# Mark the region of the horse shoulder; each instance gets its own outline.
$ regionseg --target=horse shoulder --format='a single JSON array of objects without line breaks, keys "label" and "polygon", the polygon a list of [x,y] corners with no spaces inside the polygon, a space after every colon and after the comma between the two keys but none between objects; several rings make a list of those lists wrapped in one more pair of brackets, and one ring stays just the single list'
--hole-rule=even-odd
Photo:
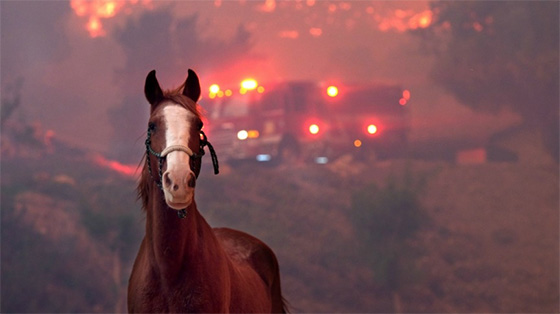
[{"label": "horse shoulder", "polygon": [[228,228],[215,228],[214,232],[221,243],[225,251],[234,263],[241,264],[246,264],[252,268],[263,280],[267,287],[271,287],[279,268],[276,256],[270,247],[256,237],[240,231]]}]

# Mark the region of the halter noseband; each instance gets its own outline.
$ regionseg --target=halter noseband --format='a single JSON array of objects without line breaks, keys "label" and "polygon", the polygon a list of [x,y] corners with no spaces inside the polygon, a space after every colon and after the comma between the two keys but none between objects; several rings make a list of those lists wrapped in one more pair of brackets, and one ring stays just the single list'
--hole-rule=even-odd
[{"label": "halter noseband", "polygon": [[[155,182],[158,187],[163,191],[163,187],[162,183],[163,177],[163,165],[167,155],[172,152],[177,151],[181,151],[186,153],[190,157],[191,161],[194,160],[198,163],[196,167],[193,171],[197,179],[201,169],[201,159],[205,154],[204,147],[207,146],[210,152],[214,170],[214,174],[219,174],[219,166],[217,156],[213,147],[208,141],[204,132],[200,129],[201,138],[200,140],[199,153],[194,153],[189,147],[181,145],[172,145],[167,147],[159,153],[153,150],[151,146],[151,138],[153,127],[150,125],[147,132],[147,137],[145,142],[146,150],[146,162],[150,176]],[[150,154],[158,158],[158,166],[159,180],[156,180],[153,175],[150,160]],[[178,210],[178,215],[181,219],[186,217],[186,209]]]}]

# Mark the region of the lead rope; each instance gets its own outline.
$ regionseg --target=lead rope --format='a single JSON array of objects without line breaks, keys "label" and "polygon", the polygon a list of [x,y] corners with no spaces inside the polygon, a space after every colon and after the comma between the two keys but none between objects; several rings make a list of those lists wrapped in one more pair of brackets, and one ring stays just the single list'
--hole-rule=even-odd
[{"label": "lead rope", "polygon": [[[156,183],[160,190],[164,191],[163,190],[162,180],[163,176],[163,162],[166,156],[162,156],[162,153],[158,153],[154,151],[151,147],[151,128],[148,128],[146,142],[145,140],[146,150],[146,161],[148,169],[150,176]],[[202,136],[200,144],[200,154],[192,154],[189,158],[195,158],[202,159],[205,153],[203,148],[207,145],[210,152],[211,157],[215,175],[219,174],[219,165],[216,153],[213,147],[207,139],[206,134],[201,130],[200,132]],[[160,180],[157,180],[153,177],[150,160],[150,154],[151,154],[158,158],[158,169]],[[177,212],[178,217],[182,219],[186,218],[187,213],[186,209],[182,209]]]},{"label": "lead rope", "polygon": [[207,139],[206,134],[201,130],[200,132],[202,136],[201,143],[201,148],[203,151],[204,146],[208,146],[208,148],[210,152],[211,157],[215,175],[219,174],[219,165],[216,153],[213,147]]}]

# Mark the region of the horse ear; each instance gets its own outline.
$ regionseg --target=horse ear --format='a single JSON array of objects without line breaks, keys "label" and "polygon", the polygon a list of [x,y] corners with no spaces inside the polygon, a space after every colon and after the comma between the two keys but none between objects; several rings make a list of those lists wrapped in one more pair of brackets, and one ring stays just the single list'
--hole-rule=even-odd
[{"label": "horse ear", "polygon": [[198,102],[199,99],[201,94],[201,89],[198,76],[197,75],[193,70],[189,69],[188,71],[188,75],[185,83],[184,86],[183,94],[195,102]]},{"label": "horse ear", "polygon": [[163,93],[157,80],[156,76],[156,72],[157,71],[153,70],[147,75],[144,89],[145,95],[148,101],[152,106],[156,104],[163,99]]}]

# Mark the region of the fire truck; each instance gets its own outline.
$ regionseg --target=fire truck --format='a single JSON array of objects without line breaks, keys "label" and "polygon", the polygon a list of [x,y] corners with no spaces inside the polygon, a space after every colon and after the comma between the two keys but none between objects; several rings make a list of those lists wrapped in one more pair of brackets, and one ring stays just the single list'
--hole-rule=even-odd
[{"label": "fire truck", "polygon": [[361,158],[377,157],[384,158],[398,155],[405,149],[409,127],[407,108],[411,93],[397,86],[387,85],[331,85],[308,81],[291,81],[266,85],[261,85],[254,79],[243,80],[238,89],[223,89],[217,84],[211,85],[207,96],[201,100],[202,106],[207,109],[210,129],[204,129],[211,138],[222,159],[230,160],[245,160],[250,159],[262,162],[310,161],[321,164],[327,163],[344,154],[352,154]]}]

